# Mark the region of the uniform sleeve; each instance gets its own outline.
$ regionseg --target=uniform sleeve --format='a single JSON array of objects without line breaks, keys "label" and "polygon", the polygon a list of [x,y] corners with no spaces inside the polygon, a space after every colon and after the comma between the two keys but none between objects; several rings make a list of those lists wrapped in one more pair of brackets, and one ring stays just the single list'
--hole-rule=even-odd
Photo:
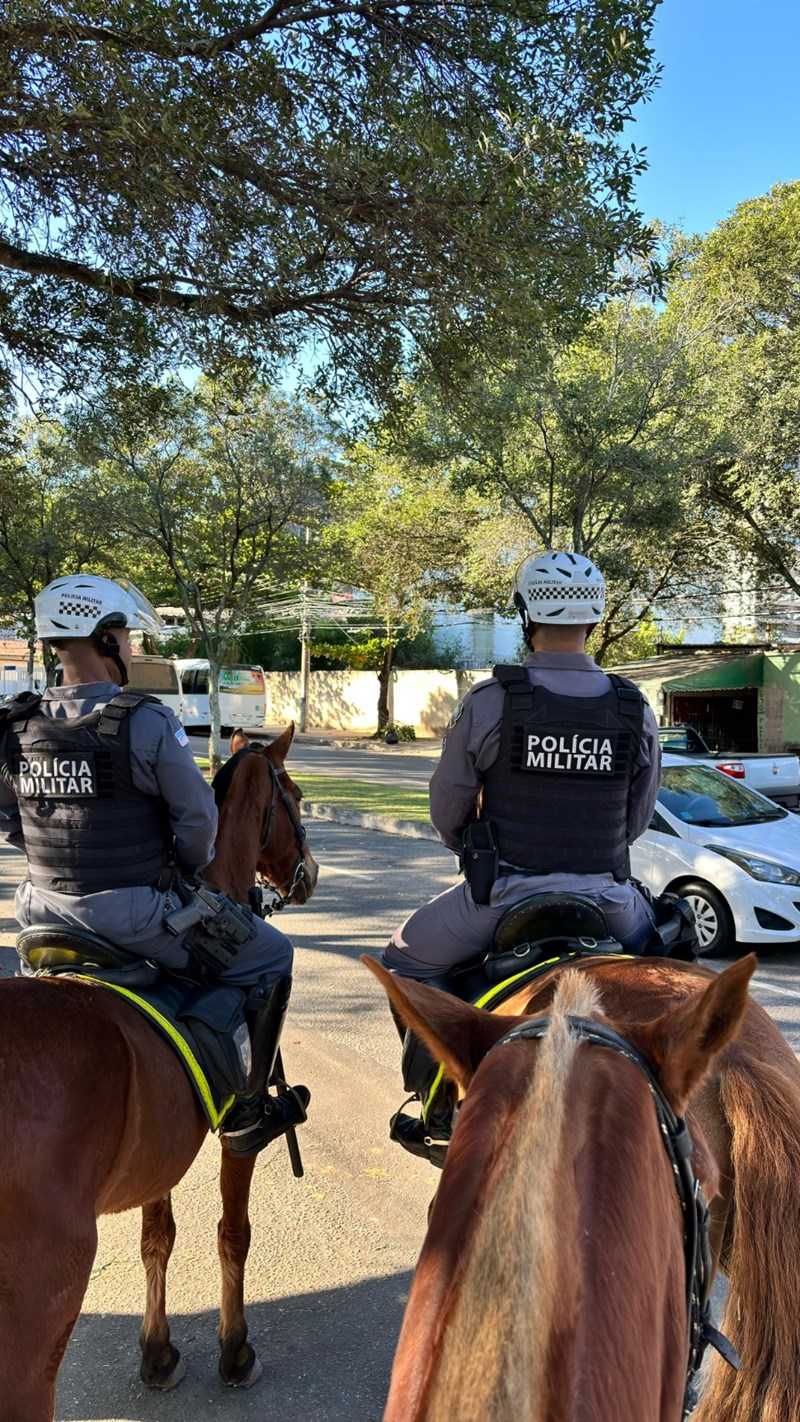
[{"label": "uniform sleeve", "polygon": [[217,812],[213,791],[195,762],[185,731],[171,711],[158,707],[143,707],[131,720],[131,750],[133,779],[138,788],[160,796],[168,806],[177,860],[182,869],[192,873],[213,859],[217,822]]},{"label": "uniform sleeve", "polygon": [[5,753],[5,736],[3,736],[0,746],[0,840],[5,843],[23,852],[25,847],[22,833],[21,820],[17,798],[11,781]]},{"label": "uniform sleeve", "polygon": [[661,778],[661,754],[655,717],[650,706],[645,705],[643,732],[629,793],[627,838],[629,845],[647,829],[654,811]]},{"label": "uniform sleeve", "polygon": [[441,757],[431,779],[429,790],[431,820],[443,843],[456,853],[461,852],[463,830],[475,817],[477,801],[481,790],[483,773],[496,759],[499,748],[503,693],[498,684],[494,684],[494,696],[489,689],[489,683],[481,683],[479,693],[474,688],[456,709],[443,741]]}]

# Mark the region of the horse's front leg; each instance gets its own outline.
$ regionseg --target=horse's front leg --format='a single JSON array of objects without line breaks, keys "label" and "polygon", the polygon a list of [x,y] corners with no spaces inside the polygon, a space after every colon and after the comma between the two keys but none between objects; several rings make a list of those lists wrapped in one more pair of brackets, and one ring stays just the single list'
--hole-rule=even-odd
[{"label": "horse's front leg", "polygon": [[166,1314],[166,1273],[176,1234],[171,1202],[171,1194],[167,1194],[158,1200],[144,1206],[142,1212],[141,1253],[146,1273],[147,1286],[146,1309],[140,1332],[140,1343],[142,1355],[140,1376],[145,1385],[167,1391],[176,1386],[185,1375],[185,1365],[178,1351],[170,1341],[170,1332]]},{"label": "horse's front leg", "polygon": [[251,1232],[248,1210],[251,1182],[257,1157],[235,1158],[230,1155],[227,1145],[223,1144],[220,1182],[223,1211],[218,1227],[218,1249],[221,1267],[221,1299],[218,1335],[221,1351],[219,1370],[223,1382],[229,1386],[250,1387],[261,1377],[262,1366],[247,1339],[248,1330],[244,1312],[244,1272],[250,1244]]}]

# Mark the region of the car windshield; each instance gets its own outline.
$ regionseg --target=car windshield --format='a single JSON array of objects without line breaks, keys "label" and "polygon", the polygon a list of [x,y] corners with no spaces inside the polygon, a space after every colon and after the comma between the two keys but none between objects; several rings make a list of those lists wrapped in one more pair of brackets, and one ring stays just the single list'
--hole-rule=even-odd
[{"label": "car windshield", "polygon": [[788,812],[770,803],[720,772],[705,767],[664,767],[658,801],[674,816],[685,823],[700,826],[741,826],[786,818]]}]

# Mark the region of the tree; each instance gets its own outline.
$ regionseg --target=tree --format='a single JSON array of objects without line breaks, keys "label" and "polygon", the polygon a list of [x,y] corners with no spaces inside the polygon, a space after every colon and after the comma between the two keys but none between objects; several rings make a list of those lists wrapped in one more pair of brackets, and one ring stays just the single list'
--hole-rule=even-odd
[{"label": "tree", "polygon": [[446,405],[428,392],[428,416],[415,422],[418,456],[427,442],[432,457],[447,460],[456,484],[498,501],[495,529],[470,556],[473,590],[495,607],[505,605],[515,564],[535,548],[565,547],[597,559],[607,577],[610,598],[595,650],[600,660],[658,606],[687,591],[707,566],[714,547],[714,527],[698,513],[696,462],[709,445],[709,423],[704,412],[707,370],[716,358],[709,330],[692,291],[678,280],[671,308],[663,311],[635,293],[600,305],[576,340],[552,343],[532,366],[516,360],[467,383]]},{"label": "tree", "polygon": [[706,496],[718,512],[729,544],[745,557],[769,590],[776,580],[800,595],[800,183],[777,185],[764,196],[742,204],[700,244],[690,277],[714,320],[717,342],[717,360],[707,387],[707,405],[714,423],[714,440],[698,466]]},{"label": "tree", "polygon": [[[109,535],[109,509],[95,483],[83,471],[74,469],[64,429],[55,423],[42,421],[21,423],[0,452],[0,609],[4,618],[22,631],[29,641],[28,676],[32,678],[35,644],[35,597],[54,577],[86,570],[113,571],[114,547]],[[43,644],[48,680],[52,677],[54,662],[48,643]]]},{"label": "tree", "polygon": [[315,521],[322,511],[332,446],[329,432],[311,408],[253,384],[236,392],[203,380],[192,393],[177,386],[124,392],[75,422],[75,437],[83,458],[99,470],[103,485],[115,502],[117,522],[126,539],[128,568],[159,599],[180,600],[188,629],[209,661],[210,755],[213,770],[220,762],[219,674],[251,616],[265,581],[295,580],[302,571],[305,554],[304,525]]},{"label": "tree", "polygon": [[509,323],[564,322],[605,286],[619,251],[646,251],[650,239],[633,207],[632,183],[644,160],[621,136],[633,106],[650,92],[656,78],[649,41],[655,0],[289,0],[278,0],[263,10],[231,0],[170,0],[144,7],[136,0],[20,0],[0,17],[0,178],[0,337],[10,363],[61,374],[81,387],[114,364],[133,375],[149,351],[209,369],[220,352],[256,348],[280,359],[318,341],[343,381],[379,384],[411,341],[442,360],[471,341],[493,341]]},{"label": "tree", "polygon": [[472,495],[456,500],[441,469],[427,470],[388,452],[378,436],[373,444],[360,443],[350,451],[345,471],[332,490],[331,521],[323,536],[328,574],[372,594],[374,619],[382,622],[381,638],[372,638],[365,650],[369,664],[377,665],[379,683],[377,735],[390,724],[389,690],[395,650],[402,635],[420,631],[433,603],[446,596],[457,600],[470,516],[478,517],[478,502]]}]

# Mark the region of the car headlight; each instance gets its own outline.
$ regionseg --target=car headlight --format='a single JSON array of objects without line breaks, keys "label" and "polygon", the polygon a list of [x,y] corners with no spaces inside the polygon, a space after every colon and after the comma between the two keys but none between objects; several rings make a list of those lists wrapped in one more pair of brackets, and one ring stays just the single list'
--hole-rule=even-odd
[{"label": "car headlight", "polygon": [[754,878],[763,882],[796,886],[800,886],[800,871],[741,851],[723,848],[717,845],[707,845],[705,848],[730,860]]}]

